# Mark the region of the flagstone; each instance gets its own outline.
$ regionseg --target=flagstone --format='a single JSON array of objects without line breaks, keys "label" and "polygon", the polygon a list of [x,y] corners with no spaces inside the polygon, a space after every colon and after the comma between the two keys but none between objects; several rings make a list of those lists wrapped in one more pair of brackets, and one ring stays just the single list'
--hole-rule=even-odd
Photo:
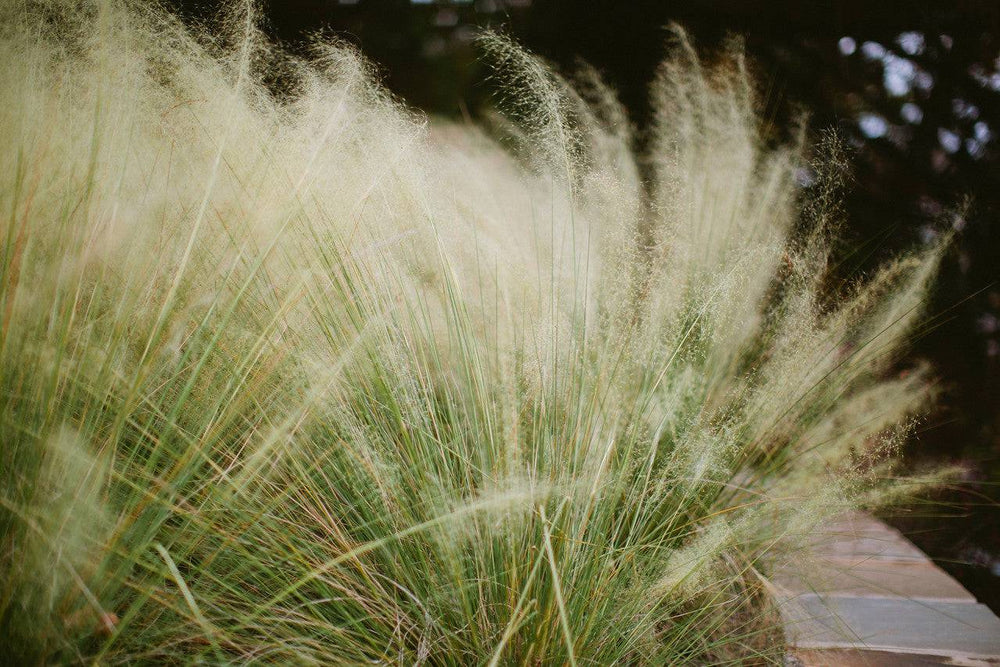
[{"label": "flagstone", "polygon": [[859,648],[983,658],[1000,658],[1000,620],[984,605],[978,603],[862,597],[832,597],[807,593],[790,599],[780,606],[790,643],[799,648]]},{"label": "flagstone", "polygon": [[863,665],[886,667],[945,665],[986,666],[1000,665],[1000,619],[932,561],[898,531],[869,516],[857,512],[821,528],[806,550],[790,562],[772,564],[771,584],[782,615],[786,635],[791,651],[787,664],[796,667],[859,667]]},{"label": "flagstone", "polygon": [[897,653],[880,651],[849,649],[824,649],[820,650],[797,650],[788,661],[788,667],[935,667],[944,666],[989,667],[1000,665],[1000,660],[939,656],[915,653]]},{"label": "flagstone", "polygon": [[928,598],[952,601],[976,602],[975,598],[957,581],[929,560],[896,562],[886,560],[874,559],[851,565],[845,565],[841,562],[819,559],[808,567],[787,565],[773,571],[772,582],[789,594],[823,593],[827,595],[844,595],[878,597],[899,597],[915,599]]}]

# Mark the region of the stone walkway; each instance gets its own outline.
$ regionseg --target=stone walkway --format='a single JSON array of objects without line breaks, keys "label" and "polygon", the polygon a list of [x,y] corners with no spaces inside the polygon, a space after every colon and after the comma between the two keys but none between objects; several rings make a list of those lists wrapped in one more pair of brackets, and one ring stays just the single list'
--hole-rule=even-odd
[{"label": "stone walkway", "polygon": [[805,667],[829,667],[928,665],[1000,665],[1000,620],[896,530],[867,515],[853,514],[828,527],[801,559],[778,566],[771,579],[779,603],[786,633],[793,651],[792,664]]}]

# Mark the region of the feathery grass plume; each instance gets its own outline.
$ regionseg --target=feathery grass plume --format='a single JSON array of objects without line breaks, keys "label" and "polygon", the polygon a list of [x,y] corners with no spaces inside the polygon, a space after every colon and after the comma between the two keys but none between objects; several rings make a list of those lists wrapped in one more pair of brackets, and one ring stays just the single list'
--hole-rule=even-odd
[{"label": "feathery grass plume", "polygon": [[[583,68],[572,85],[504,37],[485,37],[527,140],[512,154],[477,129],[421,119],[376,84],[364,59],[341,44],[318,42],[308,63],[284,54],[258,33],[253,4],[233,3],[214,38],[154,8],[123,0],[17,0],[0,7],[0,198],[4,240],[0,270],[0,631],[5,659],[29,662],[433,663],[437,664],[763,662],[780,659],[781,641],[758,570],[831,513],[898,493],[880,467],[896,434],[927,402],[927,371],[886,375],[911,333],[943,246],[907,257],[830,298],[817,278],[829,256],[828,190],[803,205],[793,183],[801,150],[762,146],[751,83],[737,45],[704,65],[682,30],[652,89],[656,115],[650,154],[637,156],[625,111],[593,71]],[[639,160],[653,164],[651,183],[640,182]]]}]

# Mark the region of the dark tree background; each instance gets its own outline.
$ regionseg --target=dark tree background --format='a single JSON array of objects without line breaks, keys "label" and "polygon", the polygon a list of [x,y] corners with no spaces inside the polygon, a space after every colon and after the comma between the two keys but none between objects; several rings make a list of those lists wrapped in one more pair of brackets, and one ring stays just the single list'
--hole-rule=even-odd
[{"label": "dark tree background", "polygon": [[[1000,611],[1000,343],[1000,3],[993,0],[914,1],[658,0],[275,0],[263,3],[267,31],[293,51],[303,52],[307,37],[320,30],[357,45],[379,68],[384,84],[413,106],[437,115],[474,117],[492,104],[488,70],[473,42],[478,28],[499,27],[560,68],[571,70],[580,59],[598,68],[616,89],[638,128],[649,116],[647,86],[667,50],[667,25],[675,21],[689,30],[700,47],[710,51],[731,34],[741,35],[762,79],[766,109],[778,128],[797,108],[809,109],[813,129],[836,128],[852,147],[854,186],[847,202],[849,272],[865,271],[903,248],[925,243],[950,228],[958,232],[955,247],[946,260],[930,312],[932,328],[918,342],[913,356],[932,360],[945,388],[938,407],[909,446],[912,466],[928,462],[961,463],[968,471],[967,480],[926,503],[889,518],[985,602]],[[209,19],[217,0],[173,0],[192,21]]]}]

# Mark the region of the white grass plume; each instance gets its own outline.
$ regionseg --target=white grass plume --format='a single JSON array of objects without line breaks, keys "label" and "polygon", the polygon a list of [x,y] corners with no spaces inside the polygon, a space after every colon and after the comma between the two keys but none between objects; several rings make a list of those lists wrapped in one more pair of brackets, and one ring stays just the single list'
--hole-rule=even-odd
[{"label": "white grass plume", "polygon": [[[0,8],[0,196],[4,241],[0,267],[0,569],[0,625],[11,661],[416,662],[664,663],[777,657],[782,649],[766,621],[752,627],[739,619],[766,606],[754,585],[756,564],[830,513],[899,492],[877,474],[895,436],[930,396],[926,371],[885,379],[912,331],[944,245],[900,260],[832,298],[822,288],[836,216],[835,187],[823,188],[805,205],[793,184],[800,148],[763,148],[752,86],[737,45],[706,66],[681,30],[652,90],[657,112],[649,155],[636,156],[626,114],[599,77],[584,68],[571,84],[504,37],[484,38],[516,107],[510,126],[526,140],[513,155],[480,130],[421,118],[376,85],[363,58],[342,45],[317,43],[308,63],[284,54],[260,37],[252,5],[231,4],[219,38],[191,31],[157,9],[115,0],[17,0]],[[55,502],[48,490],[75,485],[80,502]],[[59,572],[37,597],[27,592],[46,568]],[[289,85],[278,97],[263,82],[275,72]],[[640,182],[641,160],[651,165],[651,183]]]}]

